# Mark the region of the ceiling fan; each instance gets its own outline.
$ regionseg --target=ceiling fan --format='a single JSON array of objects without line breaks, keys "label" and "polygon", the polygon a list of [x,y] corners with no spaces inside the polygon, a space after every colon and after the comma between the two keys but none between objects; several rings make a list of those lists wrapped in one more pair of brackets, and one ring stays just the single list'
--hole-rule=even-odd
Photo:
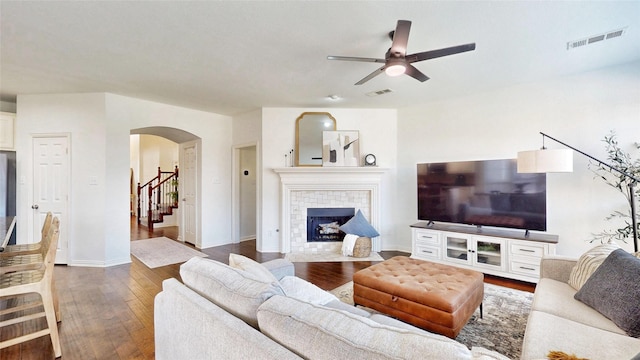
[{"label": "ceiling fan", "polygon": [[361,85],[383,72],[390,76],[397,76],[406,74],[422,82],[426,81],[430,78],[421,72],[411,64],[417,62],[464,52],[475,50],[475,43],[472,43],[440,49],[407,55],[406,52],[411,22],[407,20],[398,20],[395,31],[391,31],[389,35],[392,40],[392,45],[386,53],[384,59],[356,57],[338,56],[328,56],[327,59],[332,60],[337,60],[367,62],[383,63],[384,65],[359,81],[354,85]]}]

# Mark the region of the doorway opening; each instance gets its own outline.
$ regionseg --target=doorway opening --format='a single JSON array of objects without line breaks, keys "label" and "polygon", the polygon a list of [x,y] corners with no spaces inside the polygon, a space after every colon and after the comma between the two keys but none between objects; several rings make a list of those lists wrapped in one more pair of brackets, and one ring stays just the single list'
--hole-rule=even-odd
[{"label": "doorway opening", "polygon": [[[132,239],[145,238],[166,232],[169,238],[183,242],[187,242],[197,247],[201,245],[198,205],[200,200],[198,195],[200,166],[199,158],[200,138],[192,134],[179,129],[164,127],[147,127],[149,128],[131,129],[130,134],[130,165],[131,169],[130,180],[130,202],[129,206],[132,218],[136,217],[136,226],[131,228],[132,232]],[[165,173],[172,172],[176,175],[166,189],[161,199],[170,199],[172,211],[168,214],[163,213],[160,220],[154,215],[153,225],[149,227],[143,222],[138,222],[138,215],[145,216],[145,214],[164,209],[163,205],[154,205],[150,201],[147,205],[151,204],[151,209],[141,209],[138,204],[143,196],[138,193],[138,184],[143,185],[151,179]]]},{"label": "doorway opening", "polygon": [[256,143],[238,145],[233,148],[233,213],[233,239],[234,243],[254,240],[258,248],[260,240],[257,235],[259,232],[259,220],[258,193],[260,177],[258,175],[258,147]]}]

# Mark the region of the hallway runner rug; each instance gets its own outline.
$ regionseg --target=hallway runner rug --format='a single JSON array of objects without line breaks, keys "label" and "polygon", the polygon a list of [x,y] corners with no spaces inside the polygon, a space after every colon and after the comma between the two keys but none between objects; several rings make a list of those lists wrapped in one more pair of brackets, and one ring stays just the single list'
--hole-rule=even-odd
[{"label": "hallway runner rug", "polygon": [[195,256],[202,257],[207,257],[208,255],[184,245],[177,241],[164,237],[159,237],[150,239],[131,241],[131,254],[143,263],[150,268],[155,268],[168,265],[185,262]]},{"label": "hallway runner rug", "polygon": [[[483,303],[483,316],[481,320],[478,309],[459,334],[456,340],[470,348],[474,346],[479,346],[496,351],[512,359],[520,359],[523,338],[533,298],[533,293],[508,288],[491,284],[485,283],[485,293]],[[353,305],[353,282],[349,282],[335,289],[330,292],[347,304]],[[361,306],[364,310],[375,311]]]}]

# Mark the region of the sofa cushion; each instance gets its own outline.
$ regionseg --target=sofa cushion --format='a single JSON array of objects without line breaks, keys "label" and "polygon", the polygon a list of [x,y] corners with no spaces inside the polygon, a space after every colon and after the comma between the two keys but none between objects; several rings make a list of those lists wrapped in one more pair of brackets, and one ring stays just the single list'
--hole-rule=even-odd
[{"label": "sofa cushion", "polygon": [[619,249],[618,245],[614,243],[609,243],[605,244],[599,245],[587,251],[579,258],[577,263],[571,272],[568,283],[577,290],[579,290],[587,280],[612,251]]},{"label": "sofa cushion", "polygon": [[327,303],[322,306],[330,308],[337,310],[349,312],[353,314],[367,318],[371,317],[373,314],[353,305],[348,304],[339,300],[335,300]]},{"label": "sofa cushion", "polygon": [[265,283],[247,275],[245,271],[233,268],[225,264],[212,260],[195,257],[180,266],[180,274],[184,284],[204,297],[257,329],[258,324],[256,313],[258,306],[274,295],[285,295],[278,282]]},{"label": "sofa cushion", "polygon": [[295,267],[293,263],[283,258],[278,258],[261,263],[261,265],[268,269],[278,280],[286,276],[295,276]]},{"label": "sofa cushion", "polygon": [[640,351],[640,339],[595,328],[554,315],[534,310],[529,314],[522,350],[521,360],[540,359],[546,359],[549,351],[560,351],[580,357],[595,360],[629,359]]},{"label": "sofa cushion", "polygon": [[291,298],[280,296],[274,296],[262,304],[258,310],[258,318],[261,331],[273,339],[304,358],[323,359],[351,358],[358,359],[420,358],[429,359],[472,359],[471,352],[463,345],[440,335],[407,330],[380,324],[368,319],[346,312],[304,302]]},{"label": "sofa cushion", "polygon": [[229,256],[229,265],[234,268],[240,269],[245,271],[257,280],[269,283],[279,280],[265,267],[259,263],[249,258],[242,255],[231,253]]},{"label": "sofa cushion", "polygon": [[575,298],[592,307],[610,319],[617,325],[631,336],[640,338],[640,260],[621,248],[612,252],[575,295]]},{"label": "sofa cushion", "polygon": [[576,290],[567,283],[546,278],[542,278],[537,284],[532,305],[532,310],[541,311],[600,329],[625,335],[626,333],[603,315],[589,306],[575,299]]},{"label": "sofa cushion", "polygon": [[269,359],[273,360],[300,359],[296,355],[210,301],[199,295],[174,278],[169,278],[162,283],[163,289],[154,299],[154,320],[155,360],[173,359]]}]

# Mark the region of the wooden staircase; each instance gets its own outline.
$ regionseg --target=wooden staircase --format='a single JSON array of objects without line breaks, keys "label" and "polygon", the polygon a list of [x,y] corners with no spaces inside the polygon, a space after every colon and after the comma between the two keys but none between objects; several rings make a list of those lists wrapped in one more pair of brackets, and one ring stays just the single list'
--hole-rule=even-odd
[{"label": "wooden staircase", "polygon": [[153,231],[154,224],[163,222],[165,216],[173,214],[174,210],[178,208],[178,177],[179,173],[177,165],[173,172],[162,171],[158,166],[158,175],[143,185],[137,184],[137,221],[139,225],[147,226],[149,231]]}]

